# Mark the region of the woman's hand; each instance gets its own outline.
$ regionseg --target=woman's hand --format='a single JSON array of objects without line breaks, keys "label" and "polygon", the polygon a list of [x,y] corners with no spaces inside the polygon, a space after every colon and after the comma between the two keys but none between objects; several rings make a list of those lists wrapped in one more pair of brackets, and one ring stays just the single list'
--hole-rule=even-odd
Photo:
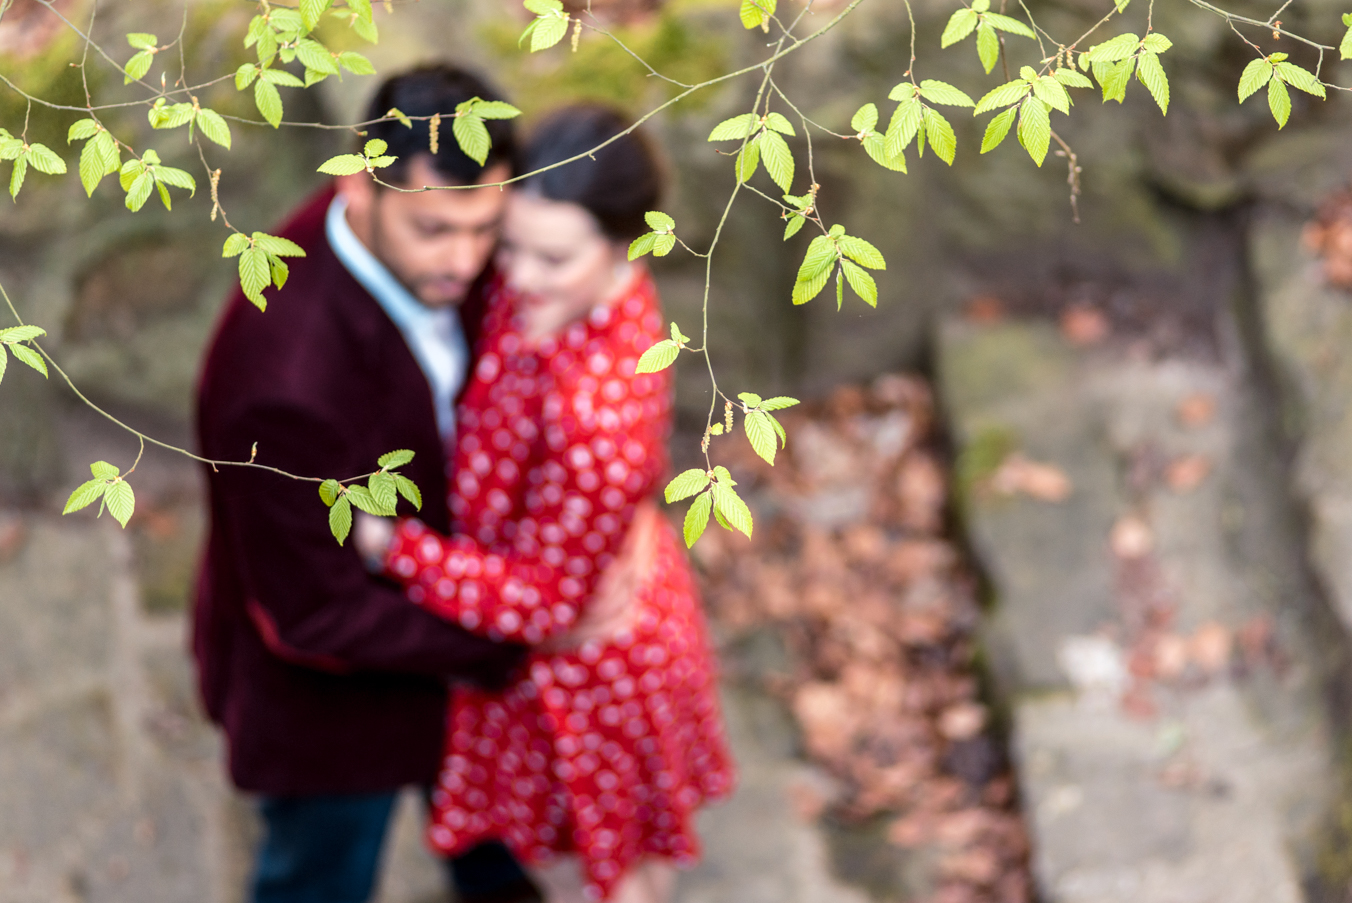
[{"label": "woman's hand", "polygon": [[656,556],[656,543],[662,515],[656,503],[650,499],[639,504],[623,544],[615,560],[600,577],[595,592],[578,621],[567,633],[545,642],[540,648],[547,652],[558,652],[577,648],[590,640],[608,640],[621,630],[632,625],[637,617],[636,593],[644,578],[651,572]]},{"label": "woman's hand", "polygon": [[390,518],[378,517],[357,510],[352,532],[353,543],[369,571],[373,573],[382,573],[384,569],[384,560],[395,533],[394,521]]}]

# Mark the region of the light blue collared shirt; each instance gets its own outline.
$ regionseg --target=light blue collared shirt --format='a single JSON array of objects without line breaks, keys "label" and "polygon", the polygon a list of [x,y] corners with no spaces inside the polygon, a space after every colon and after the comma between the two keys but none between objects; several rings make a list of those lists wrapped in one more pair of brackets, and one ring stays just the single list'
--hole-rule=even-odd
[{"label": "light blue collared shirt", "polygon": [[434,309],[422,305],[389,271],[354,234],[346,220],[347,200],[340,194],[334,198],[327,212],[326,223],[327,238],[338,259],[351,274],[375,299],[398,328],[425,375],[431,388],[438,429],[443,439],[449,441],[455,430],[455,400],[466,379],[470,354],[457,310],[453,307]]}]

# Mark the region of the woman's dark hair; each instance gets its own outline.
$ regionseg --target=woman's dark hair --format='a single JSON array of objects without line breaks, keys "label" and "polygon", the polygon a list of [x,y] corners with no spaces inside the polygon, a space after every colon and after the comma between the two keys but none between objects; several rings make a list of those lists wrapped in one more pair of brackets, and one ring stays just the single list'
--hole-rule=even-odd
[{"label": "woman's dark hair", "polygon": [[368,106],[367,120],[381,119],[393,108],[410,117],[429,117],[438,113],[442,115],[438,152],[432,155],[428,119],[414,119],[412,129],[395,120],[379,122],[367,127],[368,134],[361,142],[379,138],[387,142],[387,153],[399,159],[380,173],[382,180],[397,184],[406,182],[409,161],[420,155],[428,156],[435,170],[454,184],[468,185],[478,181],[484,169],[503,162],[512,163],[517,155],[513,126],[509,120],[485,120],[492,145],[484,166],[462,153],[451,131],[456,106],[475,97],[490,101],[503,100],[498,92],[477,75],[447,63],[416,68],[387,80],[379,89]]},{"label": "woman's dark hair", "polygon": [[[608,239],[630,240],[648,231],[643,215],[657,206],[662,190],[663,176],[658,158],[646,139],[636,131],[622,136],[590,156],[528,178],[522,188],[537,193],[551,201],[576,203],[591,213]],[[623,132],[631,123],[615,111],[596,105],[576,105],[557,110],[541,121],[531,133],[518,171],[530,172],[587,152]]]}]

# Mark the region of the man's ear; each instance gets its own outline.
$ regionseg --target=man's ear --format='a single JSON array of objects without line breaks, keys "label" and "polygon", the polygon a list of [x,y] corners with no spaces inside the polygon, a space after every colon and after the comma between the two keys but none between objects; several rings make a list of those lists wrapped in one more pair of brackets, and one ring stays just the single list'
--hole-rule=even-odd
[{"label": "man's ear", "polygon": [[337,177],[335,181],[337,192],[347,200],[346,217],[355,234],[364,242],[368,240],[375,201],[377,187],[368,173],[363,172],[355,174]]}]

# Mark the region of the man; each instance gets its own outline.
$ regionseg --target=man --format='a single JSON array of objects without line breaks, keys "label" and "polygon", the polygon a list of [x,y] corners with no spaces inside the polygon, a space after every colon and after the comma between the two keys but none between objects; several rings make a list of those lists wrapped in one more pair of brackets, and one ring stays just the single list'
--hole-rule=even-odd
[{"label": "man", "polygon": [[[441,757],[448,677],[500,682],[523,650],[478,639],[412,605],[397,589],[368,575],[354,550],[334,542],[315,484],[247,467],[209,468],[210,534],[198,586],[193,639],[206,711],[226,730],[231,777],[239,788],[259,795],[265,831],[252,891],[255,903],[360,903],[370,896],[392,805],[401,786],[432,784]],[[402,193],[380,188],[364,173],[341,179],[306,202],[281,233],[307,252],[291,264],[290,280],[261,313],[237,292],[227,307],[205,363],[199,390],[198,431],[203,455],[221,461],[256,461],[303,477],[346,478],[372,471],[380,454],[410,448],[416,456],[402,471],[420,487],[426,503],[420,515],[436,530],[449,530],[443,444],[454,432],[454,400],[465,378],[481,309],[479,290],[497,235],[506,195],[496,188]],[[509,124],[491,120],[492,149],[484,167],[462,155],[446,127],[436,156],[431,153],[426,119],[409,128],[396,122],[374,124],[365,140],[381,137],[398,160],[380,176],[399,187],[489,184],[510,177],[513,142]],[[396,107],[409,116],[453,115],[456,105],[475,96],[496,100],[491,88],[465,71],[445,66],[416,70],[386,82],[370,105],[370,120]],[[538,900],[538,895],[502,846],[481,847],[452,865],[462,901]]]}]

